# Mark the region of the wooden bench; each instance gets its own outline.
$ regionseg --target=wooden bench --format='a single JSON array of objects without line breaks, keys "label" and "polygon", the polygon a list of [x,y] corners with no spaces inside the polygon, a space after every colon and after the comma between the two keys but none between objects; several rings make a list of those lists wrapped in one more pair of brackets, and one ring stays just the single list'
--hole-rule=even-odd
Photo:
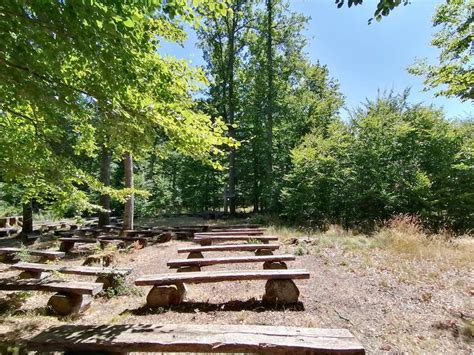
[{"label": "wooden bench", "polygon": [[365,349],[347,329],[330,329],[251,325],[214,325],[188,324],[171,325],[143,324],[137,325],[124,324],[120,325],[69,325],[53,326],[25,342],[28,351],[51,352],[71,351],[77,354],[97,354],[137,352],[152,352],[159,353],[163,352],[204,353],[240,353],[314,355],[320,354],[331,355],[339,354],[354,355],[365,355]]},{"label": "wooden bench", "polygon": [[217,236],[235,235],[250,236],[258,236],[263,235],[264,231],[263,230],[259,230],[251,231],[253,230],[248,230],[246,231],[222,231],[206,232],[194,233],[194,237]]},{"label": "wooden bench", "polygon": [[93,267],[85,266],[65,266],[49,264],[28,263],[20,262],[9,267],[12,269],[23,271],[19,276],[20,279],[41,279],[44,273],[59,272],[59,273],[80,275],[87,276],[95,276],[99,278],[94,282],[103,284],[104,289],[116,286],[119,277],[124,277],[131,273],[132,269],[128,268]]},{"label": "wooden bench", "polygon": [[150,307],[161,307],[180,304],[184,299],[186,292],[184,285],[186,283],[208,283],[230,281],[253,280],[267,280],[263,301],[267,303],[279,303],[283,304],[294,303],[298,301],[299,293],[298,289],[293,281],[295,279],[309,279],[310,275],[306,270],[261,270],[243,271],[239,270],[225,271],[199,272],[188,272],[142,276],[135,281],[135,285],[140,286],[154,286],[150,291],[147,297],[147,305]]},{"label": "wooden bench", "polygon": [[99,236],[97,239],[100,241],[122,241],[128,243],[132,243],[137,241],[144,247],[146,246],[148,241],[147,238],[143,237],[133,237],[129,236],[129,237],[118,236],[112,235],[113,236],[108,235],[106,236]]},{"label": "wooden bench", "polygon": [[0,237],[9,236],[10,234],[14,234],[14,233],[18,232],[18,229],[14,227],[3,227],[5,228],[0,228]]},{"label": "wooden bench", "polygon": [[120,232],[121,236],[128,237],[134,236],[153,237],[162,233],[162,231],[160,230],[123,230]]},{"label": "wooden bench", "polygon": [[58,292],[50,298],[47,305],[58,315],[67,315],[80,312],[88,308],[92,300],[92,296],[98,294],[102,289],[102,284],[98,283],[70,281],[38,279],[17,280],[7,279],[0,279],[0,290],[5,291],[37,291]]},{"label": "wooden bench", "polygon": [[203,252],[208,252],[239,251],[254,251],[256,255],[272,255],[272,251],[279,249],[280,246],[277,244],[224,244],[220,245],[216,245],[193,247],[179,248],[177,253],[189,253],[188,258],[203,258]]},{"label": "wooden bench", "polygon": [[97,239],[93,238],[85,237],[68,237],[64,238],[58,238],[58,241],[60,241],[60,248],[59,246],[60,251],[64,252],[68,253],[67,252],[71,251],[76,243],[82,243],[87,244],[85,243],[93,244],[97,243]]},{"label": "wooden bench", "polygon": [[[39,250],[27,249],[28,254],[34,256],[39,256],[47,259],[52,260],[65,257],[65,253],[56,251],[46,250]],[[15,255],[25,250],[21,248],[5,247],[6,248],[0,248],[0,254],[2,257],[3,261],[12,261]]]},{"label": "wooden bench", "polygon": [[250,263],[263,263],[263,269],[287,269],[286,261],[294,261],[296,256],[287,254],[287,255],[252,256],[238,256],[214,258],[201,258],[181,259],[169,260],[166,265],[171,268],[178,268],[178,272],[189,271],[200,271],[202,266],[207,266],[223,264]]},{"label": "wooden bench", "polygon": [[211,230],[226,229],[250,229],[261,228],[261,225],[259,224],[237,224],[235,225],[208,225],[206,226],[208,230],[213,231]]},{"label": "wooden bench", "polygon": [[267,244],[271,241],[277,241],[279,237],[275,236],[259,236],[237,235],[220,235],[216,236],[195,236],[193,241],[202,245],[210,245],[214,242],[232,242],[244,240],[256,240],[260,241],[265,244]]}]

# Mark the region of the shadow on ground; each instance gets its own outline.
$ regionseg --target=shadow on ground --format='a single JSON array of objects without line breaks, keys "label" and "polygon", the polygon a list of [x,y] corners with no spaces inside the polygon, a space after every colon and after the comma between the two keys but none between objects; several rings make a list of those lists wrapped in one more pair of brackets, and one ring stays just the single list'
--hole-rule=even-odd
[{"label": "shadow on ground", "polygon": [[168,307],[161,307],[153,308],[146,306],[141,307],[137,309],[123,311],[122,314],[144,315],[153,314],[158,314],[170,312],[185,313],[208,312],[236,312],[245,311],[262,312],[271,310],[272,311],[304,311],[305,309],[303,303],[299,302],[292,304],[271,304],[265,303],[259,300],[251,299],[246,301],[230,301],[223,303],[191,302],[185,302],[179,305]]}]

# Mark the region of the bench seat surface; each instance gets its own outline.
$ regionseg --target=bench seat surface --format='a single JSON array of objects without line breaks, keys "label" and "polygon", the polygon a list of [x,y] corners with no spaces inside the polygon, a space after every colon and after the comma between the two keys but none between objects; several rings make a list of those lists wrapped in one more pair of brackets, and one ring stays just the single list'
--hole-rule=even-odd
[{"label": "bench seat surface", "polygon": [[197,235],[195,234],[193,241],[199,242],[202,241],[226,241],[243,240],[247,240],[252,239],[266,241],[273,241],[278,240],[278,236],[263,236],[235,235],[215,235],[205,236]]},{"label": "bench seat surface", "polygon": [[167,262],[167,266],[171,267],[192,266],[206,266],[220,264],[244,263],[257,262],[278,262],[291,261],[295,260],[295,256],[288,254],[283,254],[281,255],[257,256],[244,256],[209,258],[178,259],[170,260]]},{"label": "bench seat surface", "polygon": [[[63,252],[54,251],[50,250],[35,250],[29,249],[27,250],[30,255],[39,256],[51,256],[60,258],[65,256],[65,253]],[[23,250],[20,248],[8,247],[4,247],[6,248],[0,248],[0,254],[14,254],[19,252]]]},{"label": "bench seat surface", "polygon": [[97,241],[98,240],[94,238],[78,237],[65,237],[61,238],[58,238],[59,241],[64,242],[90,243],[96,243]]},{"label": "bench seat surface", "polygon": [[243,236],[247,235],[252,236],[259,235],[263,235],[264,231],[252,231],[254,230],[246,231],[237,231],[231,230],[233,231],[222,231],[204,232],[194,233],[196,237],[207,236],[216,236],[237,235],[243,235]]},{"label": "bench seat surface", "polygon": [[28,350],[45,351],[85,350],[92,351],[163,352],[252,352],[271,354],[282,353],[341,354],[365,354],[364,348],[347,329],[329,329],[250,325],[148,325],[144,324],[136,325],[125,324],[96,326],[80,325],[65,325],[52,327],[28,340],[27,345]]},{"label": "bench seat surface", "polygon": [[204,283],[230,281],[243,280],[259,280],[282,279],[309,279],[310,275],[308,271],[300,269],[281,269],[277,270],[258,270],[244,271],[240,270],[226,271],[189,272],[162,274],[145,275],[139,278],[135,281],[135,285],[139,286],[156,285],[166,285],[178,283]]},{"label": "bench seat surface", "polygon": [[218,245],[189,247],[183,248],[178,249],[178,253],[204,252],[211,251],[252,251],[264,249],[267,250],[275,250],[279,249],[280,245],[278,244],[225,244],[223,245]]},{"label": "bench seat surface", "polygon": [[97,295],[102,289],[104,284],[98,283],[72,281],[50,280],[40,279],[41,280],[33,279],[17,280],[9,279],[0,279],[0,290],[7,291],[27,291],[34,290],[38,291],[61,292],[74,294],[91,295]]},{"label": "bench seat surface", "polygon": [[59,272],[67,274],[74,274],[95,276],[102,275],[120,275],[124,276],[131,273],[132,269],[128,268],[124,268],[118,269],[119,268],[101,267],[79,266],[65,266],[49,264],[30,263],[23,262],[12,265],[11,268],[13,269],[25,271],[42,272]]}]

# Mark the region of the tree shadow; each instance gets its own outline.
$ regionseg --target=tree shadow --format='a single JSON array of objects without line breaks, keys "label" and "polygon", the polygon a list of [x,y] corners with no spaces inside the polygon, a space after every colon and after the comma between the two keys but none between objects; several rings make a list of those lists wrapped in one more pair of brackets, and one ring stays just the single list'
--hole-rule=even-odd
[{"label": "tree shadow", "polygon": [[182,304],[168,307],[154,307],[144,306],[136,309],[123,311],[120,315],[127,314],[139,315],[160,314],[170,312],[184,313],[209,312],[238,312],[246,310],[247,311],[257,312],[274,311],[293,311],[298,312],[306,310],[302,302],[298,302],[290,304],[272,304],[266,303],[260,300],[251,299],[246,301],[242,301],[234,300],[222,303],[194,302],[183,302]]}]

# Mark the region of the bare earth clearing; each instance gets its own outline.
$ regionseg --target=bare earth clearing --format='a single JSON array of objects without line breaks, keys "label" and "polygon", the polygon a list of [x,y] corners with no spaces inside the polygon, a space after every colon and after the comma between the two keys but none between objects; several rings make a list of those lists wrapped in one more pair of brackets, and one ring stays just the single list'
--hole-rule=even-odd
[{"label": "bare earth clearing", "polygon": [[[301,291],[300,304],[290,308],[265,309],[260,302],[266,282],[258,281],[189,285],[185,304],[169,309],[147,309],[144,305],[149,287],[130,286],[128,294],[110,298],[100,297],[93,302],[90,309],[76,318],[59,318],[48,315],[45,306],[50,295],[37,292],[21,293],[26,299],[14,305],[15,297],[12,292],[0,292],[0,342],[34,334],[49,326],[69,323],[74,324],[171,323],[275,325],[332,328],[347,328],[360,340],[369,353],[397,352],[467,354],[472,353],[473,301],[474,291],[472,265],[472,240],[466,239],[458,245],[437,250],[444,257],[418,258],[416,253],[424,254],[424,249],[415,250],[418,245],[408,245],[409,250],[373,245],[371,238],[343,236],[336,232],[297,240],[289,238],[289,231],[270,229],[266,234],[279,235],[284,242],[279,252],[297,254],[296,261],[288,263],[289,268],[304,268],[311,272],[311,279],[295,281]],[[176,252],[177,248],[191,246],[192,242],[174,240],[167,243],[154,245],[127,253],[118,253],[114,264],[118,267],[132,267],[133,271],[126,283],[131,285],[138,276],[155,273],[176,272],[167,268],[165,263],[170,259],[187,257]],[[86,254],[90,253],[91,245],[81,245],[71,257],[59,262],[65,265],[81,265]],[[262,268],[256,264],[206,266],[202,270]],[[17,271],[2,271],[2,277],[17,275]],[[235,252],[218,254],[222,256],[240,255]],[[44,247],[48,245],[39,243],[34,247]],[[6,264],[0,264],[2,270],[6,269]],[[209,258],[217,253],[206,253]]]}]

